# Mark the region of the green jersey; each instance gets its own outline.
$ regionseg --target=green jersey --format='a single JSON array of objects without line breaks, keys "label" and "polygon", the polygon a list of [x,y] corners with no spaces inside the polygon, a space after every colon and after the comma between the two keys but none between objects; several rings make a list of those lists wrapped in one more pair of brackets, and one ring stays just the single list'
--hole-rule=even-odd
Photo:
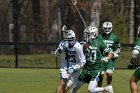
[{"label": "green jersey", "polygon": [[121,48],[121,45],[120,45],[118,37],[112,33],[109,35],[105,35],[104,33],[99,35],[98,36],[97,38],[102,40],[108,48],[112,49],[113,52],[116,51],[116,50]]},{"label": "green jersey", "polygon": [[135,44],[134,49],[137,49],[140,53],[140,38],[137,38]]},{"label": "green jersey", "polygon": [[95,39],[95,41],[92,41],[88,42],[89,46],[90,47],[86,50],[88,51],[83,51],[85,52],[86,60],[86,64],[84,65],[84,69],[91,70],[95,69],[96,70],[100,69],[101,67],[101,65],[102,61],[101,63],[102,54],[110,52],[109,48],[105,47],[107,46],[102,42],[103,41],[99,39]]}]

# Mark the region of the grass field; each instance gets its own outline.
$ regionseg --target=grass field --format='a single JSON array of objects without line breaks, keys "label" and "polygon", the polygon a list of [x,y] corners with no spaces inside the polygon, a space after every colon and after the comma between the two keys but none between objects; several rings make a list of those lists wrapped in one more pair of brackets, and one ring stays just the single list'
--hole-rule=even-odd
[{"label": "grass field", "polygon": [[[24,68],[25,66],[25,68],[29,67],[30,69],[30,67],[35,68],[57,68],[55,67],[59,68],[60,67],[61,53],[58,57],[58,59],[56,62],[56,58],[53,53],[51,54],[36,54],[20,55],[18,57],[18,67]],[[122,50],[119,58],[117,60],[116,58],[115,64],[115,68],[121,68],[126,69],[130,59],[131,59],[131,52],[129,48],[126,48],[122,47]],[[0,55],[0,67],[11,67],[11,68],[15,67],[15,56],[13,55]]]},{"label": "grass field", "polygon": [[[6,68],[0,68],[0,93],[55,93],[56,88],[58,84],[59,78],[59,70],[57,69],[28,69]],[[129,84],[129,79],[134,70],[115,70],[114,75],[113,81],[113,85],[115,93],[130,93]],[[80,93],[88,93],[87,90],[87,84],[86,84],[77,92]],[[104,80],[104,84],[105,86],[105,82]],[[140,83],[138,83],[139,85],[140,87]]]}]

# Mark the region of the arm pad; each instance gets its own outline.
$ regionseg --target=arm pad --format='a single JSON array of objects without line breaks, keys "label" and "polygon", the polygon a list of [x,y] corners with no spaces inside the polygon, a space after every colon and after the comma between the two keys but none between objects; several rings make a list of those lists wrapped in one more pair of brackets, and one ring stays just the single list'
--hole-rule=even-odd
[{"label": "arm pad", "polygon": [[132,51],[132,56],[133,58],[137,58],[139,54],[139,51],[135,49],[135,50]]}]

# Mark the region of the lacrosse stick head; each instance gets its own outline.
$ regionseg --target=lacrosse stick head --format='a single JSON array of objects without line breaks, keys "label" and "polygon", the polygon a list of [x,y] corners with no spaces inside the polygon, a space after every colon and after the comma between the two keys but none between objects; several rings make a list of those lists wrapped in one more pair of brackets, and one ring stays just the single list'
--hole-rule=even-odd
[{"label": "lacrosse stick head", "polygon": [[68,30],[66,25],[65,24],[62,28],[63,36],[64,39],[66,39],[67,35],[69,31],[70,30]]},{"label": "lacrosse stick head", "polygon": [[71,1],[75,6],[77,4],[77,0],[71,0]]}]

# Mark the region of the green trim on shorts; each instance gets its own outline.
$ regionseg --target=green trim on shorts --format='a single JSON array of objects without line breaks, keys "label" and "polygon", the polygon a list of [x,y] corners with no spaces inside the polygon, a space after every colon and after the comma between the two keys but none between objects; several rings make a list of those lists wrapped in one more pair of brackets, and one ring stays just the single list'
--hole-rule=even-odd
[{"label": "green trim on shorts", "polygon": [[98,76],[100,72],[100,70],[92,70],[82,69],[82,72],[81,72],[79,77],[78,80],[83,82],[88,83],[92,80],[94,80],[97,76],[98,78]]},{"label": "green trim on shorts", "polygon": [[140,68],[137,68],[134,73],[133,75],[139,79],[140,79]]}]

